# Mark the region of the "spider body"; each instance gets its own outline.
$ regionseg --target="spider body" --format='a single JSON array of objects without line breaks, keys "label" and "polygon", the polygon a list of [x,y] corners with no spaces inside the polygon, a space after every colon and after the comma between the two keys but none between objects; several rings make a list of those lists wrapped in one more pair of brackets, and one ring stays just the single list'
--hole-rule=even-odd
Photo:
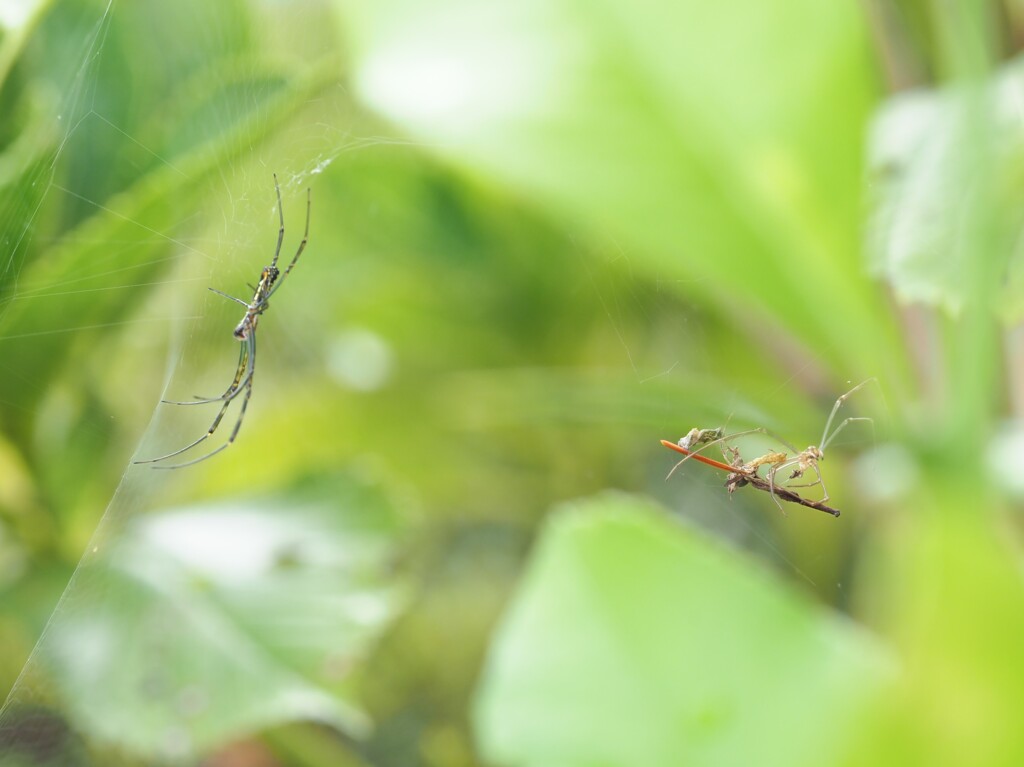
[{"label": "spider body", "polygon": [[234,329],[233,334],[238,341],[245,341],[255,331],[259,316],[268,308],[267,300],[278,278],[280,273],[276,266],[271,265],[263,269],[251,303],[246,305],[246,312],[242,319]]},{"label": "spider body", "polygon": [[743,473],[755,473],[760,466],[767,465],[771,467],[768,471],[773,471],[778,466],[786,462],[787,454],[783,452],[770,452],[752,460],[742,466]]},{"label": "spider body", "polygon": [[[284,222],[280,188],[275,173],[274,178],[277,197],[280,225],[275,252],[271,264],[265,267],[256,286],[251,286],[254,291],[252,300],[248,302],[213,288],[209,290],[245,307],[245,314],[233,330],[233,337],[241,343],[238,363],[233,381],[220,397],[204,398],[199,397],[190,401],[161,400],[163,403],[187,406],[215,403],[221,403],[221,408],[207,432],[191,443],[180,449],[156,458],[134,461],[140,464],[144,463],[155,464],[152,468],[165,469],[174,469],[196,464],[224,450],[233,443],[241,427],[252,391],[256,354],[256,330],[260,316],[267,310],[271,296],[279,289],[305,249],[308,240],[311,202],[310,192],[307,188],[307,204],[305,232],[296,252],[286,269],[282,273],[277,266],[284,238]],[[239,395],[243,395],[238,417],[226,443],[215,449],[195,459],[175,464],[161,464],[165,460],[189,451],[213,435],[223,419],[230,405]]]},{"label": "spider body", "polygon": [[818,462],[824,459],[824,454],[821,449],[812,445],[794,457],[793,461],[796,461],[796,466],[788,478],[791,479],[802,477],[804,473],[810,470],[816,470]]}]

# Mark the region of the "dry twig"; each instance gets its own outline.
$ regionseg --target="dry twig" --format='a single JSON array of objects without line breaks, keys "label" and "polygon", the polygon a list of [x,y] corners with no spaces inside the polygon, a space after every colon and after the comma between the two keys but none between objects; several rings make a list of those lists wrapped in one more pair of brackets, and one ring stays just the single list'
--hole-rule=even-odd
[{"label": "dry twig", "polygon": [[797,504],[821,511],[836,517],[840,517],[840,511],[821,502],[805,498],[797,493],[783,486],[777,485],[773,488],[767,480],[755,474],[747,474],[736,472],[729,475],[725,484],[731,494],[736,488],[749,484],[759,490],[771,493],[774,491],[775,497],[788,502]]}]

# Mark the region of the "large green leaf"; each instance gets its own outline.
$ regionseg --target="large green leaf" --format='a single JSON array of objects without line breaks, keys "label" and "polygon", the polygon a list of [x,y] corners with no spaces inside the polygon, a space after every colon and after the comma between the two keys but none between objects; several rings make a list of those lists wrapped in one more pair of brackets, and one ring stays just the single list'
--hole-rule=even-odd
[{"label": "large green leaf", "polygon": [[722,765],[820,765],[824,754],[839,755],[857,730],[866,703],[872,701],[890,668],[883,653],[859,628],[786,590],[773,576],[693,529],[676,524],[648,503],[615,494],[564,508],[550,521],[491,654],[477,702],[478,734],[486,755],[500,764],[570,767],[596,765],[637,766],[681,764]]},{"label": "large green leaf", "polygon": [[13,701],[15,709],[54,682],[66,712],[81,734],[148,759],[147,763],[198,754],[264,727],[297,720],[325,722],[352,734],[364,731],[368,722],[355,703],[351,673],[401,601],[401,588],[391,575],[395,546],[405,527],[391,500],[376,486],[341,475],[301,494],[173,509],[133,519],[121,530],[105,529],[74,578],[37,651],[38,663],[32,664]]},{"label": "large green leaf", "polygon": [[538,0],[477,3],[471,1],[354,3],[341,1],[357,57],[356,88],[369,104],[444,155],[513,188],[564,221],[577,220],[622,244],[636,264],[682,289],[740,311],[766,312],[825,353],[876,365],[883,329],[859,256],[860,160],[873,80],[864,60],[865,39],[856,3],[807,1],[749,4],[739,13],[728,5],[698,2]]}]

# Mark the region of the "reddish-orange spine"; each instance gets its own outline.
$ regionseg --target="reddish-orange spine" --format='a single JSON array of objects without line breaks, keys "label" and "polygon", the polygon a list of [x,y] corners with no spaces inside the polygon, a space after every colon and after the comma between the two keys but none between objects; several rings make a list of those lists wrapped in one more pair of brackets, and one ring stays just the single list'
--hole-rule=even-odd
[{"label": "reddish-orange spine", "polygon": [[667,440],[661,440],[661,444],[666,447],[693,458],[693,459],[727,472],[732,473],[737,472],[737,468],[724,463],[704,456],[700,454],[694,453],[676,443],[671,442]]}]

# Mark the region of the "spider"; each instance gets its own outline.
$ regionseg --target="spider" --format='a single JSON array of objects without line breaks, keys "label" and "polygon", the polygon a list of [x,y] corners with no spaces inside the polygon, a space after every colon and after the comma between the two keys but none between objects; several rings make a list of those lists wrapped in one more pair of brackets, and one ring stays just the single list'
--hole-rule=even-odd
[{"label": "spider", "polygon": [[208,290],[245,306],[245,314],[233,331],[234,338],[241,343],[239,359],[233,381],[221,396],[209,398],[199,398],[189,401],[160,400],[164,404],[185,405],[198,405],[222,402],[220,410],[205,434],[184,447],[159,457],[135,461],[136,464],[156,464],[191,450],[213,435],[222,421],[231,402],[244,392],[240,412],[227,442],[219,447],[197,458],[182,463],[152,466],[157,469],[176,469],[196,464],[223,451],[235,441],[243,422],[252,391],[256,357],[256,330],[260,316],[267,310],[269,300],[280,287],[302,254],[308,241],[311,203],[311,193],[307,188],[307,211],[304,235],[293,258],[282,274],[277,267],[285,232],[281,193],[276,174],[274,179],[280,222],[276,248],[271,264],[263,268],[257,285],[253,286],[254,294],[250,303],[213,288]]},{"label": "spider", "polygon": [[[830,498],[818,464],[825,459],[825,449],[846,426],[854,422],[867,422],[873,424],[873,419],[866,417],[848,417],[831,431],[831,427],[837,412],[849,397],[869,383],[878,381],[874,378],[869,378],[851,389],[837,399],[827,420],[818,446],[812,445],[799,452],[795,447],[763,427],[756,428],[709,440],[700,440],[701,446],[693,450],[673,467],[672,471],[691,457],[699,457],[699,453],[716,444],[754,433],[766,434],[784,445],[795,454],[790,456],[783,452],[772,451],[749,462],[737,466],[739,476],[755,474],[760,466],[769,465],[766,476],[773,501],[782,510],[782,506],[775,495],[776,473],[787,468],[794,468],[786,481],[802,477],[807,471],[813,471],[817,479],[809,483],[790,485],[794,487],[812,487],[818,485],[822,488],[823,496],[819,503],[826,503]],[[678,444],[689,449],[689,445],[683,445],[685,438]],[[739,454],[734,451],[734,460]],[[709,434],[715,430],[706,430]]]}]

